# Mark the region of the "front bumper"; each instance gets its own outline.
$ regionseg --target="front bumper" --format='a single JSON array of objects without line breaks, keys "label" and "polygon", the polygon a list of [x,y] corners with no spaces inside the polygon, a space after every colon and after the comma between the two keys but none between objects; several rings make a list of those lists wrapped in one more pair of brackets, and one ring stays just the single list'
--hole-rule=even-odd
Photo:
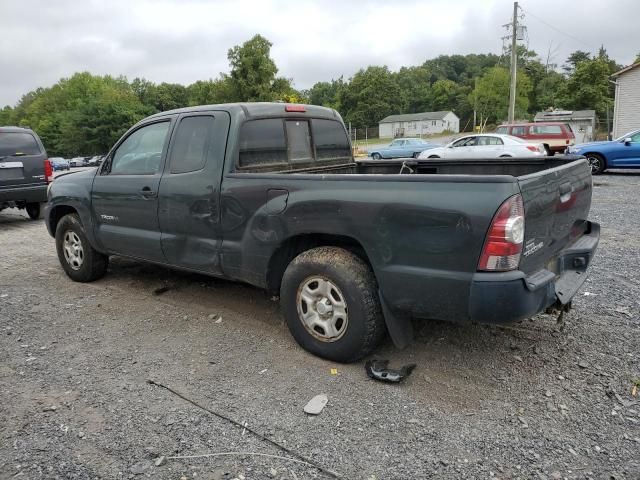
[{"label": "front bumper", "polygon": [[489,273],[479,272],[474,275],[471,285],[469,303],[469,317],[472,322],[483,323],[508,323],[528,318],[557,303],[564,305],[570,302],[586,279],[586,272],[599,242],[600,228],[598,224],[589,222],[588,232],[571,245],[558,254],[556,269],[557,273],[543,269],[531,275],[518,271],[499,273]]}]

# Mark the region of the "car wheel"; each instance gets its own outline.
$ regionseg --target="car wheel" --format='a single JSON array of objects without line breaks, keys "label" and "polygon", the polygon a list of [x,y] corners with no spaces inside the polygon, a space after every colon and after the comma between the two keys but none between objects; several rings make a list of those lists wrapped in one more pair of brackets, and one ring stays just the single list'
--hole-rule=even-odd
[{"label": "car wheel", "polygon": [[41,219],[42,217],[43,210],[40,203],[27,203],[25,208],[28,215],[30,219],[35,220]]},{"label": "car wheel", "polygon": [[418,159],[420,152],[415,152],[412,154],[412,158],[417,159]]},{"label": "car wheel", "polygon": [[548,145],[544,145],[545,153],[546,156],[553,156],[553,152],[550,149]]},{"label": "car wheel", "polygon": [[84,228],[77,214],[68,214],[63,217],[57,225],[55,233],[57,254],[60,262],[66,274],[73,280],[77,282],[90,282],[101,278],[106,272],[108,264],[108,257],[94,249],[89,242],[85,233]]},{"label": "car wheel", "polygon": [[592,175],[597,175],[603,173],[606,167],[606,163],[604,159],[600,154],[590,153],[586,155],[586,157],[588,162],[591,169]]},{"label": "car wheel", "polygon": [[355,254],[337,247],[319,247],[301,253],[288,266],[284,274],[280,291],[281,308],[290,331],[298,344],[311,353],[330,360],[345,363],[356,361],[371,352],[384,337],[385,327],[378,296],[378,286],[373,273],[367,264]]},{"label": "car wheel", "polygon": [[380,160],[382,158],[380,154],[376,152],[372,154],[372,159],[376,160]]}]

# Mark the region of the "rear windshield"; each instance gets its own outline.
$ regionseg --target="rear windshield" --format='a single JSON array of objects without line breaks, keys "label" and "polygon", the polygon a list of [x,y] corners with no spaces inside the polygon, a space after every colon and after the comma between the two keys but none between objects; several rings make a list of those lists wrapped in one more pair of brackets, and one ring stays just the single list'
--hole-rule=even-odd
[{"label": "rear windshield", "polygon": [[562,128],[558,125],[535,125],[530,127],[531,129],[531,134],[537,135],[546,134],[562,134]]},{"label": "rear windshield", "polygon": [[23,132],[0,132],[0,156],[25,155],[37,155],[41,153],[40,148],[35,138],[32,134]]},{"label": "rear windshield", "polygon": [[352,160],[349,141],[344,128],[340,122],[326,119],[301,119],[280,118],[276,119],[261,119],[248,121],[241,127],[239,142],[239,168],[248,170],[255,169],[277,171],[315,167],[320,161],[323,165],[351,162]]}]

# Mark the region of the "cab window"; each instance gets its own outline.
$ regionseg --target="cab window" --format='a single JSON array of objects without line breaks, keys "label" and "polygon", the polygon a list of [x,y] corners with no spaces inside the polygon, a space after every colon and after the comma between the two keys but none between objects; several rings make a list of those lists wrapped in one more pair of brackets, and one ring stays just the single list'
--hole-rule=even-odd
[{"label": "cab window", "polygon": [[213,135],[214,121],[214,117],[210,116],[190,116],[182,119],[177,128],[173,141],[173,146],[171,151],[170,170],[172,174],[192,172],[200,170],[204,167],[211,148],[211,139]]}]

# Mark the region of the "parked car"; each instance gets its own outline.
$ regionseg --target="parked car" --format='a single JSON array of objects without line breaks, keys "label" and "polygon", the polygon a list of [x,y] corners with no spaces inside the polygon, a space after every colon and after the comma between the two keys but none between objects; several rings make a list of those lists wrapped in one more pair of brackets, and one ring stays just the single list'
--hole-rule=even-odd
[{"label": "parked car", "polygon": [[612,141],[603,141],[580,144],[569,148],[568,153],[583,155],[588,159],[593,174],[600,174],[610,168],[616,168],[635,169],[640,168],[640,130],[636,130],[628,133]]},{"label": "parked car", "polygon": [[552,155],[556,153],[564,153],[567,148],[575,144],[575,135],[568,124],[560,122],[538,122],[534,123],[503,124],[496,129],[496,133],[512,135],[534,143],[540,143],[544,145],[547,155]]},{"label": "parked car", "polygon": [[49,159],[52,165],[54,171],[60,171],[69,170],[70,168],[69,161],[61,157],[53,157]]},{"label": "parked car", "polygon": [[[412,166],[399,173],[407,160],[354,161],[346,129],[337,111],[323,107],[274,103],[245,103],[192,107],[156,114],[137,123],[113,146],[100,167],[63,175],[51,185],[45,223],[55,242],[61,266],[72,281],[93,281],[106,274],[109,255],[117,255],[252,284],[280,296],[281,309],[293,337],[308,351],[337,362],[355,361],[373,350],[388,329],[396,345],[406,345],[412,336],[412,317],[463,322],[503,323],[528,318],[547,308],[569,309],[571,299],[585,280],[599,237],[599,225],[588,221],[593,180],[585,157],[543,158],[483,161],[409,160]],[[432,174],[419,174],[424,167]]]},{"label": "parked car", "polygon": [[70,160],[70,166],[73,167],[81,167],[85,166],[85,158],[83,157],[75,157]]},{"label": "parked car", "polygon": [[376,160],[394,158],[417,158],[420,153],[425,150],[437,147],[440,145],[430,143],[418,138],[405,138],[401,139],[394,139],[388,146],[378,148],[370,149],[368,153],[369,156]]},{"label": "parked car", "polygon": [[508,135],[494,134],[472,134],[457,139],[445,146],[428,150],[421,153],[418,158],[423,159],[432,158],[446,158],[450,159],[471,158],[482,158],[487,159],[491,158],[530,157],[541,157],[546,155],[545,149],[543,145],[524,141],[519,138]]},{"label": "parked car", "polygon": [[95,155],[97,156],[90,157],[87,161],[86,165],[89,166],[98,166],[100,163],[103,157],[102,155]]},{"label": "parked car", "polygon": [[43,145],[36,133],[29,129],[16,127],[0,127],[0,210],[13,207],[26,210],[29,217],[34,220],[40,218],[43,210],[42,205],[47,199],[46,193],[48,184],[53,180],[53,169]]}]

